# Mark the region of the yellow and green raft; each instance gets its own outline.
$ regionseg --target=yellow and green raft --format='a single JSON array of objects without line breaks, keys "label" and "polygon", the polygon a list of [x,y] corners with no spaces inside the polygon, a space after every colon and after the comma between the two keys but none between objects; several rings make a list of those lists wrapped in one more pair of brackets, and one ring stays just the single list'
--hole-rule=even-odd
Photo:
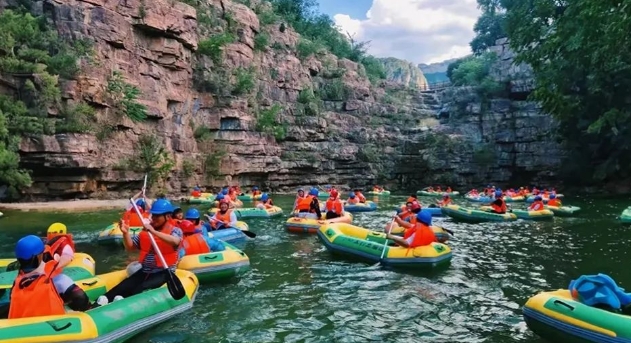
[{"label": "yellow and green raft", "polygon": [[467,208],[456,205],[448,205],[441,208],[442,213],[458,221],[471,223],[494,222],[500,222],[513,221],[517,220],[517,216],[513,213],[508,212],[504,214],[499,214]]},{"label": "yellow and green raft", "polygon": [[[97,240],[98,245],[105,245],[109,246],[118,245],[122,245],[123,239],[123,235],[120,229],[118,222],[115,222],[107,227],[99,233]],[[136,235],[144,228],[140,227],[130,227],[129,231],[132,236]]]},{"label": "yellow and green raft", "polygon": [[214,202],[215,196],[213,193],[201,193],[199,197],[195,197],[191,196],[188,197],[187,202],[190,204],[209,204]]},{"label": "yellow and green raft", "polygon": [[226,249],[223,251],[204,253],[206,254],[189,255],[182,257],[177,268],[193,272],[198,278],[200,283],[206,283],[230,278],[241,275],[250,269],[250,262],[248,256],[242,251],[228,243],[224,243]]},{"label": "yellow and green raft", "polygon": [[[550,210],[547,209],[536,211],[520,210],[514,209],[509,211],[516,215],[517,219],[536,221],[550,220],[554,217],[554,213]],[[491,206],[481,206],[480,208],[482,211],[489,212],[493,211]]]},{"label": "yellow and green raft", "polygon": [[[108,342],[122,342],[127,340],[141,332],[191,309],[199,286],[197,278],[193,273],[178,269],[176,273],[186,291],[186,295],[180,300],[174,300],[168,291],[166,285],[102,306],[83,312],[69,312],[63,315],[0,320],[0,343],[33,343],[80,342],[85,343]],[[126,269],[101,275],[77,282],[78,286],[85,290],[92,301],[104,294],[127,277]]]},{"label": "yellow and green raft", "polygon": [[367,193],[368,195],[379,196],[388,196],[392,193],[391,192],[387,190],[380,191],[376,191],[372,190],[374,191],[368,191]]},{"label": "yellow and green raft", "polygon": [[[322,225],[317,232],[318,237],[329,251],[340,254],[347,255],[374,262],[379,261],[386,242],[385,233],[376,232],[348,224],[341,223]],[[452,257],[451,249],[447,245],[440,243],[433,243],[429,245],[411,249],[395,246],[386,246],[384,258],[381,262],[387,265],[400,267],[421,268],[431,268],[449,263]]]},{"label": "yellow and green raft", "polygon": [[631,224],[631,206],[629,207],[627,207],[621,214],[619,218],[622,224]]},{"label": "yellow and green raft", "polygon": [[545,208],[553,212],[554,216],[563,217],[569,217],[573,216],[577,214],[577,212],[581,210],[581,208],[576,206],[559,206],[561,207],[545,205]]},{"label": "yellow and green raft", "polygon": [[[232,209],[238,219],[253,218],[270,218],[282,215],[283,213],[282,209],[278,206],[274,206],[268,209],[254,208],[238,208]],[[213,208],[208,211],[210,215],[214,215],[218,210],[218,208]]]},{"label": "yellow and green raft", "polygon": [[539,293],[528,300],[523,308],[523,316],[528,327],[538,335],[550,342],[591,342],[624,343],[631,342],[631,316],[621,314],[586,305],[573,299],[568,289]]}]

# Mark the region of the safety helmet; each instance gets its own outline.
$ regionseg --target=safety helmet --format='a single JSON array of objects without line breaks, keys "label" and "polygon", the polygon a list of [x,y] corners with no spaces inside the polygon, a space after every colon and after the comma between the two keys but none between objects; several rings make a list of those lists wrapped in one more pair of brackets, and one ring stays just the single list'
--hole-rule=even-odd
[{"label": "safety helmet", "polygon": [[410,202],[417,201],[417,198],[410,196],[406,201],[406,202]]},{"label": "safety helmet", "polygon": [[426,225],[431,226],[432,222],[432,214],[427,211],[421,211],[416,215],[417,220]]},{"label": "safety helmet", "polygon": [[188,220],[182,220],[178,225],[182,232],[186,234],[190,234],[195,233],[196,229],[195,224]]},{"label": "safety helmet", "polygon": [[223,199],[219,202],[220,206],[222,204],[228,204],[229,206],[229,201],[227,199]]},{"label": "safety helmet", "polygon": [[495,192],[495,197],[498,198],[502,196],[502,192],[498,190],[498,191]]},{"label": "safety helmet", "polygon": [[331,191],[330,194],[331,198],[335,198],[334,199],[338,197],[339,194],[337,190],[336,191],[335,189]]},{"label": "safety helmet", "polygon": [[313,196],[318,196],[319,192],[317,188],[311,188],[310,192],[308,193]]},{"label": "safety helmet", "polygon": [[556,194],[553,193],[549,195],[550,200],[551,199],[555,199],[556,198]]},{"label": "safety helmet", "polygon": [[257,190],[260,189],[256,186],[255,186],[251,189],[253,190]]},{"label": "safety helmet", "polygon": [[537,196],[533,199],[536,201],[541,201],[542,199],[542,197],[541,196]]},{"label": "safety helmet", "polygon": [[267,193],[263,193],[261,196],[261,200],[263,201],[267,201],[269,199],[269,195]]},{"label": "safety helmet", "polygon": [[217,195],[215,199],[215,201],[219,201],[224,200],[225,196],[224,198],[224,194],[221,193]]},{"label": "safety helmet", "polygon": [[201,191],[201,189],[200,188],[196,186],[196,187],[193,188],[194,191]]},{"label": "safety helmet", "polygon": [[350,195],[350,198],[355,198],[356,197],[355,193],[350,193],[349,197]]},{"label": "safety helmet", "polygon": [[419,202],[417,201],[413,201],[411,204],[411,208],[412,210],[421,209],[421,206]]},{"label": "safety helmet", "polygon": [[447,193],[443,193],[442,196],[444,198],[448,198],[449,196],[449,194]]},{"label": "safety helmet", "polygon": [[223,189],[221,193],[224,195],[227,195],[229,191],[228,189]]},{"label": "safety helmet", "polygon": [[144,200],[145,199],[139,199],[137,200],[136,200],[135,204],[139,207],[143,209],[145,209],[146,204]]},{"label": "safety helmet", "polygon": [[58,235],[66,234],[67,233],[67,229],[66,225],[62,223],[57,222],[50,225],[47,230],[47,239],[50,239]]},{"label": "safety helmet", "polygon": [[172,205],[168,200],[160,199],[155,201],[155,202],[152,206],[150,212],[153,215],[159,215],[170,214],[172,213],[174,209]]},{"label": "safety helmet", "polygon": [[189,219],[197,220],[198,219],[201,217],[199,212],[198,209],[194,208],[191,208],[187,210],[184,217],[188,220]]},{"label": "safety helmet", "polygon": [[29,260],[33,257],[43,253],[45,249],[42,239],[34,235],[29,235],[20,239],[17,243],[15,249],[15,255],[17,259],[25,260]]}]

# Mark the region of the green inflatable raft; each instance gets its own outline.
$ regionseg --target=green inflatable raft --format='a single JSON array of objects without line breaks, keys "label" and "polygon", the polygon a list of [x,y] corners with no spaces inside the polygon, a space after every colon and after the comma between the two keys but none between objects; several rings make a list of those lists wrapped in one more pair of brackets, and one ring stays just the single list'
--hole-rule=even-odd
[{"label": "green inflatable raft", "polygon": [[555,216],[560,217],[571,217],[577,215],[577,214],[581,209],[580,207],[574,206],[563,206],[559,207],[555,206],[545,206],[545,208],[553,212]]},{"label": "green inflatable raft", "polygon": [[484,211],[461,207],[457,205],[448,205],[441,208],[443,214],[459,221],[470,223],[495,222],[500,222],[513,221],[517,220],[517,216],[513,213],[508,212],[504,214],[498,214]]},{"label": "green inflatable raft", "polygon": [[444,195],[442,194],[448,194],[451,198],[451,196],[455,196],[461,194],[457,191],[447,192],[441,192],[420,190],[421,191],[417,191],[417,195],[427,196],[431,196],[440,197]]},{"label": "green inflatable raft", "polygon": [[620,219],[621,223],[626,224],[631,224],[631,206],[624,210],[620,216]]}]

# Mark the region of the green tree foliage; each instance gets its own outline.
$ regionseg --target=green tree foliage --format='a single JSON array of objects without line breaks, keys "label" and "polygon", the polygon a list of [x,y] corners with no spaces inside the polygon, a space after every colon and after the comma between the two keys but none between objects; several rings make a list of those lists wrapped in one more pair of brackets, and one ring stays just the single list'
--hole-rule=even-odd
[{"label": "green tree foliage", "polygon": [[287,21],[303,38],[298,49],[302,58],[309,54],[317,52],[319,47],[325,48],[335,55],[341,58],[346,58],[364,65],[366,70],[367,76],[373,81],[386,78],[386,74],[382,64],[366,52],[369,42],[356,42],[348,37],[339,32],[332,19],[327,15],[318,12],[317,1],[313,0],[271,0],[274,7],[274,11]]},{"label": "green tree foliage", "polygon": [[573,1],[543,0],[522,1],[518,0],[501,0],[507,11],[506,29],[513,48],[517,54],[517,60],[531,65],[534,71],[536,86],[533,99],[540,101],[544,110],[552,114],[559,120],[561,131],[572,153],[567,166],[572,175],[582,175],[575,182],[609,181],[631,176],[631,89],[631,41],[629,33],[631,26],[631,3],[625,1],[577,0]]},{"label": "green tree foliage", "polygon": [[496,40],[507,36],[504,27],[506,16],[505,12],[501,4],[501,0],[478,0],[478,6],[481,10],[482,14],[478,19],[474,27],[474,31],[476,35],[470,43],[470,46],[475,55],[487,51],[489,47],[495,45]]},{"label": "green tree foliage", "polygon": [[457,86],[471,86],[475,87],[478,94],[483,100],[487,100],[502,91],[502,85],[493,79],[490,75],[491,69],[497,59],[497,55],[493,52],[486,52],[478,56],[471,56],[460,59],[452,63],[448,68],[447,72],[452,83]]}]

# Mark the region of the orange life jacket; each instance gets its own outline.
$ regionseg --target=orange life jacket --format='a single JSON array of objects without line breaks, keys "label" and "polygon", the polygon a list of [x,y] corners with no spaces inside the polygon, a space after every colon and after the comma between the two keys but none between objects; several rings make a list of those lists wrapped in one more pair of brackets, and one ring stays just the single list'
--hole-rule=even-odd
[{"label": "orange life jacket", "polygon": [[201,192],[199,191],[192,191],[191,195],[194,197],[199,197],[201,196]]},{"label": "orange life jacket", "polygon": [[183,247],[185,251],[185,255],[193,255],[202,254],[210,252],[210,249],[205,239],[201,233],[196,233],[198,234],[193,234],[188,236],[184,238],[182,247]]},{"label": "orange life jacket", "polygon": [[361,201],[362,203],[366,202],[366,198],[365,197],[361,192],[357,192],[356,194],[356,198],[358,198],[360,203]]},{"label": "orange life jacket", "polygon": [[529,210],[530,211],[539,211],[544,209],[544,205],[543,201],[535,201],[534,203],[530,205]]},{"label": "orange life jacket", "polygon": [[501,206],[496,205],[498,204],[492,203],[491,206],[493,208],[494,213],[505,213],[507,210],[506,202],[502,199],[500,199],[501,201]]},{"label": "orange life jacket", "polygon": [[221,223],[218,221],[228,224],[230,223],[230,219],[232,212],[232,210],[228,209],[225,214],[223,214],[219,211],[217,211],[215,215],[217,220],[213,220],[210,225],[214,228],[217,228]]},{"label": "orange life jacket", "polygon": [[[175,265],[178,261],[178,247],[175,247],[159,238],[154,236],[154,239],[158,248],[162,254],[168,266]],[[140,250],[139,261],[142,264],[148,254],[154,251],[149,235],[151,234],[144,230],[139,233]],[[170,236],[174,228],[171,224],[167,223],[161,232]],[[156,255],[155,261],[157,267],[168,267],[163,265],[160,259]]]},{"label": "orange life jacket", "polygon": [[[141,218],[139,218],[134,208],[131,208],[131,209],[125,212],[123,216],[123,220],[127,222],[130,227],[141,227],[143,226],[143,222]],[[146,212],[139,208],[139,209],[141,213],[144,218],[148,218],[150,214]]]},{"label": "orange life jacket", "polygon": [[326,203],[326,211],[329,212],[333,212],[337,214],[341,215],[343,211],[343,207],[342,203],[338,199],[334,200],[329,199]]},{"label": "orange life jacket", "polygon": [[428,245],[434,242],[438,241],[432,229],[428,226],[422,223],[418,223],[413,227],[406,230],[404,234],[404,239],[408,239],[413,234],[415,234],[413,242],[410,244],[409,249],[411,249],[422,246]]},{"label": "orange life jacket", "polygon": [[414,215],[412,212],[406,210],[402,210],[404,211],[400,213],[399,216],[402,220],[405,220],[410,217]]},{"label": "orange life jacket", "polygon": [[548,201],[548,205],[551,206],[559,207],[563,205],[562,204],[560,200],[555,198],[556,199],[551,199]]},{"label": "orange life jacket", "polygon": [[313,200],[313,196],[309,195],[302,198],[298,199],[297,204],[297,209],[300,211],[307,210],[311,210],[311,204]]},{"label": "orange life jacket", "polygon": [[72,249],[74,253],[75,249],[74,243],[71,234],[61,234],[63,235],[58,235],[46,242],[43,260],[46,262],[52,260],[55,254],[61,255],[64,247],[69,245]]},{"label": "orange life jacket", "polygon": [[14,282],[10,298],[10,305],[8,318],[13,319],[44,316],[57,315],[61,315],[65,314],[64,302],[59,295],[55,288],[52,278],[58,273],[56,268],[58,264],[56,261],[50,261],[45,263],[44,274],[38,274],[26,276],[21,270]]}]

